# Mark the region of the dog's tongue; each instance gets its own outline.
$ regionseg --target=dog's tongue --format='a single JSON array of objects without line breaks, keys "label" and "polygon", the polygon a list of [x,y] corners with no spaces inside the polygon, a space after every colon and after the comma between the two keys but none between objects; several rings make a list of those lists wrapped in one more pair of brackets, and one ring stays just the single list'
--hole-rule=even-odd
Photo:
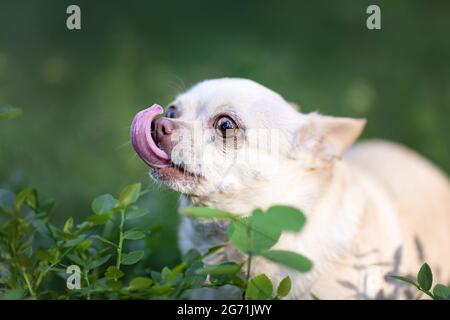
[{"label": "dog's tongue", "polygon": [[154,104],[154,105],[137,113],[131,125],[131,139],[133,147],[142,160],[150,166],[160,168],[167,167],[170,163],[169,156],[155,144],[151,134],[151,123],[156,116],[163,113],[163,109],[160,105]]}]

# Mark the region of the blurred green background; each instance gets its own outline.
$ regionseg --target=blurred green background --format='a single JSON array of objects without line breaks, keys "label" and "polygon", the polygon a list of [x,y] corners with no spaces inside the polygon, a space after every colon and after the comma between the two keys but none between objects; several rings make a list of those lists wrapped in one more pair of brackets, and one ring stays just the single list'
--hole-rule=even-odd
[{"label": "blurred green background", "polygon": [[[129,125],[136,112],[156,102],[165,105],[177,94],[200,80],[227,76],[251,78],[281,93],[285,98],[299,103],[305,112],[316,111],[329,114],[369,118],[364,138],[378,137],[399,141],[419,151],[449,172],[450,68],[450,1],[442,1],[253,1],[6,1],[0,1],[0,104],[10,104],[24,109],[21,117],[0,124],[0,187],[16,190],[28,185],[34,186],[45,196],[57,199],[56,221],[62,221],[69,216],[81,217],[90,213],[90,200],[97,195],[109,192],[114,194],[127,184],[138,181],[150,186],[151,192],[145,201],[151,212],[151,223],[161,226],[151,261],[153,267],[174,263],[179,257],[176,249],[177,195],[150,184],[146,167],[134,153],[129,143]],[[372,32],[366,28],[366,9],[369,4],[379,4],[382,11],[382,30]],[[82,9],[82,31],[66,30],[66,7],[77,3]]]}]

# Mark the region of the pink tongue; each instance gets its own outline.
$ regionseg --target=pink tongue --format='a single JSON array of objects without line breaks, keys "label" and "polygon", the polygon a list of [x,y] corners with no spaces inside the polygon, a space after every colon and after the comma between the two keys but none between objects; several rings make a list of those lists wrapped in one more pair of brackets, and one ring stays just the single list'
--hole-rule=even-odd
[{"label": "pink tongue", "polygon": [[170,162],[169,156],[162,150],[157,147],[151,135],[151,123],[156,116],[163,113],[163,109],[160,105],[154,104],[154,105],[137,113],[131,125],[131,139],[133,147],[142,160],[150,166],[153,167],[161,168],[169,166]]}]

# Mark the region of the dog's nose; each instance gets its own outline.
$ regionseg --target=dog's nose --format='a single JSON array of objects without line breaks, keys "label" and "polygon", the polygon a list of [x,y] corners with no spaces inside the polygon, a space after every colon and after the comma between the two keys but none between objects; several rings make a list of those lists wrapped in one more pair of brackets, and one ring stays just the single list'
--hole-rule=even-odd
[{"label": "dog's nose", "polygon": [[166,118],[162,118],[155,121],[155,128],[156,130],[157,138],[162,138],[167,135],[171,135],[173,131],[174,127],[174,123],[170,120]]},{"label": "dog's nose", "polygon": [[172,140],[172,134],[176,128],[176,123],[167,118],[161,118],[154,121],[153,126],[153,137],[158,146],[170,156],[174,144]]}]

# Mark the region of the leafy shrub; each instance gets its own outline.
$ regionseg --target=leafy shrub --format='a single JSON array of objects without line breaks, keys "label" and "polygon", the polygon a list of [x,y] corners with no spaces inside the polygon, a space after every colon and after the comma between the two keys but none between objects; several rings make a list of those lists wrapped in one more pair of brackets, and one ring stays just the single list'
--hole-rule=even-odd
[{"label": "leafy shrub", "polygon": [[417,279],[415,280],[408,277],[395,275],[390,277],[394,279],[399,280],[410,285],[414,286],[416,289],[425,294],[432,299],[437,300],[450,300],[450,288],[444,285],[440,284],[436,284],[432,290],[433,279],[433,275],[430,266],[425,262],[421,267],[417,275]]},{"label": "leafy shrub", "polygon": [[[180,214],[202,219],[222,219],[229,220],[228,233],[229,242],[239,251],[247,256],[247,260],[246,281],[240,285],[232,281],[231,283],[240,286],[245,292],[245,299],[269,299],[273,298],[272,294],[273,288],[272,283],[268,277],[263,274],[250,279],[252,257],[259,256],[300,272],[308,272],[312,267],[312,262],[307,258],[300,254],[293,252],[281,250],[270,250],[278,241],[283,232],[299,232],[305,224],[305,217],[301,212],[294,208],[283,206],[273,206],[265,212],[259,209],[254,210],[250,216],[240,217],[228,212],[211,208],[193,207],[181,208]],[[280,298],[285,296],[289,293],[291,285],[289,277],[286,277],[279,285],[275,298]],[[241,268],[235,268],[234,277]],[[216,266],[219,269],[222,265]]]},{"label": "leafy shrub", "polygon": [[[299,232],[305,223],[305,217],[296,209],[280,206],[270,208],[265,212],[256,209],[249,217],[240,218],[228,212],[207,208],[184,208],[180,213],[203,219],[226,219],[230,221],[228,229],[230,243],[247,256],[247,270],[242,270],[244,263],[228,262],[217,265],[204,266],[203,259],[221,249],[225,244],[215,246],[202,255],[194,250],[190,251],[179,264],[172,268],[164,267],[160,272],[146,269],[142,260],[150,251],[145,244],[152,232],[136,226],[142,225],[141,220],[148,212],[137,205],[137,200],[147,192],[141,190],[141,184],[134,184],[126,187],[115,197],[109,194],[99,196],[91,203],[92,213],[82,222],[77,224],[71,216],[60,228],[50,222],[54,207],[54,201],[41,201],[35,188],[28,188],[16,194],[6,190],[0,190],[0,297],[4,299],[174,299],[187,298],[190,290],[200,288],[215,288],[230,284],[242,289],[244,299],[281,299],[289,293],[292,282],[288,276],[280,282],[274,295],[272,281],[265,275],[258,275],[250,279],[251,261],[254,256],[259,256],[301,272],[308,272],[313,264],[305,257],[293,252],[271,249],[284,231]],[[68,266],[80,270],[80,288],[68,290],[65,281],[69,282]]]}]

